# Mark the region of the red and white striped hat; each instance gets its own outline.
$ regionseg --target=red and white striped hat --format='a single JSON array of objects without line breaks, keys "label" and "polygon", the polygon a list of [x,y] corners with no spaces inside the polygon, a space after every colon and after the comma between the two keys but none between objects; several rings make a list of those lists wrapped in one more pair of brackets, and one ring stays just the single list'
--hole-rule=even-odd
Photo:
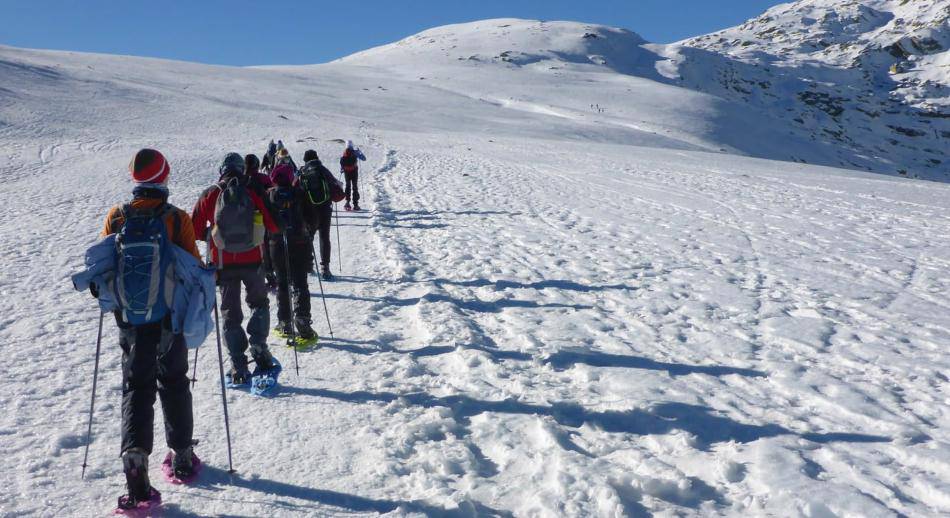
[{"label": "red and white striped hat", "polygon": [[139,183],[162,184],[166,184],[170,171],[170,167],[166,159],[159,151],[145,148],[138,151],[133,158],[129,165],[129,171],[134,182]]}]

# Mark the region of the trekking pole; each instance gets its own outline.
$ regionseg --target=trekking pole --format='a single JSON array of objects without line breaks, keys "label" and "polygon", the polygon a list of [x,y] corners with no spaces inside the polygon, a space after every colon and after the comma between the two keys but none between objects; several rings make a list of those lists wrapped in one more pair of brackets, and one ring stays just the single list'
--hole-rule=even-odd
[{"label": "trekking pole", "polygon": [[339,265],[339,271],[341,275],[343,273],[342,264],[342,252],[340,235],[339,214],[336,203],[333,203],[333,210],[335,215],[336,223],[336,230],[338,243],[337,247],[338,251]]},{"label": "trekking pole", "polygon": [[214,312],[216,331],[217,348],[219,360],[219,368],[221,392],[227,442],[228,462],[229,466],[228,473],[231,474],[235,473],[233,466],[231,441],[230,434],[228,409],[226,395],[226,388],[224,379],[223,358],[220,334],[220,329],[218,307],[216,297],[215,302]]},{"label": "trekking pole", "polygon": [[196,375],[198,362],[198,353],[201,344],[200,344],[195,348],[194,357],[193,374],[191,379],[191,383],[192,389],[197,381]]},{"label": "trekking pole", "polygon": [[[217,289],[215,289],[215,297],[214,314],[217,349],[219,360],[219,366],[220,384],[227,444],[228,462],[229,466],[228,473],[231,474],[235,473],[233,466],[231,440],[230,436],[228,406],[227,407],[226,390],[223,363],[223,357],[220,332],[219,313],[217,299]],[[211,260],[211,237],[209,232],[207,239],[208,260],[210,264],[214,264]]]},{"label": "trekking pole", "polygon": [[291,319],[290,325],[291,331],[291,338],[289,343],[294,351],[294,355],[296,375],[299,377],[299,367],[297,349],[295,321],[295,310],[293,298],[290,288],[290,275],[291,277],[290,267],[289,248],[287,236],[287,231],[285,230],[283,235],[283,239],[285,258],[285,281],[287,296],[290,307]]},{"label": "trekking pole", "polygon": [[[331,338],[334,338],[326,301],[321,275],[317,275],[321,293],[321,296],[325,310],[326,317]],[[311,240],[311,250],[313,255],[314,261],[316,261],[315,248]]]},{"label": "trekking pole", "polygon": [[99,365],[102,331],[104,312],[100,311],[100,315],[98,325],[95,360],[94,373],[88,425],[87,429],[85,451],[82,466],[82,470],[81,479],[84,479],[84,475],[87,465],[88,456],[91,439],[91,435],[95,400],[97,384],[97,377]]},{"label": "trekking pole", "polygon": [[197,380],[196,378],[196,374],[198,361],[198,350],[200,349],[200,345],[195,349],[194,358],[193,375],[191,379],[191,383],[192,389]]}]

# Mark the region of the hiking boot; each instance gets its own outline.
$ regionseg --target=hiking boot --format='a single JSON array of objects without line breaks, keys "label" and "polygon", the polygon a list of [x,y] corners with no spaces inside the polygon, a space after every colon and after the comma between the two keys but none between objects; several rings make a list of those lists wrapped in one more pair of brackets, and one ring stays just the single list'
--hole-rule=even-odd
[{"label": "hiking boot", "polygon": [[249,383],[250,377],[250,373],[246,366],[242,368],[233,365],[229,373],[232,385],[244,385]]},{"label": "hiking boot", "polygon": [[358,203],[354,203],[353,208],[354,211],[360,211],[361,209]]},{"label": "hiking boot", "polygon": [[291,336],[293,332],[293,325],[289,322],[279,322],[277,326],[274,329],[274,333],[278,336],[282,338],[287,338]]},{"label": "hiking boot", "polygon": [[347,202],[344,206],[344,208],[347,212],[348,211],[352,210],[352,206],[348,203]]},{"label": "hiking boot", "polygon": [[190,446],[182,450],[175,450],[173,454],[172,466],[175,477],[184,480],[194,475],[194,459],[193,448]]},{"label": "hiking boot", "polygon": [[326,281],[330,281],[333,280],[333,276],[330,270],[328,265],[324,265],[322,266],[321,275],[322,279]]},{"label": "hiking boot", "polygon": [[296,325],[297,329],[299,338],[303,340],[311,340],[317,337],[317,334],[314,330],[311,325],[312,321],[308,319],[296,319]]},{"label": "hiking boot", "polygon": [[255,370],[268,370],[274,367],[273,357],[266,345],[260,348],[252,348],[252,356],[257,367]]},{"label": "hiking boot", "polygon": [[148,501],[151,497],[151,487],[148,476],[148,455],[143,448],[131,448],[124,452],[122,456],[123,468],[126,478],[128,494],[126,498],[120,497],[119,502],[120,507],[127,508],[135,508],[139,503]]}]

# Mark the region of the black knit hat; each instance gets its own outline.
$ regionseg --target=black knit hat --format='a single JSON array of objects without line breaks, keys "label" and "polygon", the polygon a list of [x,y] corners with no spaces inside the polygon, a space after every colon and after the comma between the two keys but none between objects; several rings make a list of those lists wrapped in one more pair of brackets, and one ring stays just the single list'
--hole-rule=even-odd
[{"label": "black knit hat", "polygon": [[254,154],[249,154],[244,157],[245,169],[246,173],[257,172],[260,167],[260,161],[258,157]]},{"label": "black knit hat", "polygon": [[308,149],[304,154],[303,157],[304,162],[308,162],[312,160],[317,160],[319,159],[318,155],[316,151],[312,149]]},{"label": "black knit hat", "polygon": [[219,173],[222,177],[227,174],[242,176],[245,171],[245,165],[244,158],[237,153],[231,152],[225,156],[219,169]]}]

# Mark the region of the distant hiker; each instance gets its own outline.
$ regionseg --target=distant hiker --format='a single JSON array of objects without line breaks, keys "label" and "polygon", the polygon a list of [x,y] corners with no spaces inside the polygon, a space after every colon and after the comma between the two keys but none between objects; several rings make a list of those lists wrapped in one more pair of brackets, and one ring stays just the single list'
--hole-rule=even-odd
[{"label": "distant hiker", "polygon": [[[244,159],[236,153],[228,153],[219,168],[219,181],[204,191],[194,207],[192,215],[195,236],[202,240],[211,240],[211,261],[218,269],[218,284],[221,295],[220,309],[223,320],[224,340],[229,352],[231,363],[230,378],[233,385],[243,385],[249,382],[248,360],[245,353],[249,345],[252,358],[260,370],[269,369],[274,365],[266,341],[269,330],[269,300],[264,278],[261,271],[262,257],[261,247],[265,232],[277,233],[278,229],[263,201],[246,183]],[[241,293],[242,283],[247,293],[245,300],[251,311],[246,334],[242,326],[243,319]]]},{"label": "distant hiker", "polygon": [[256,155],[249,154],[244,157],[246,185],[250,188],[263,199],[264,195],[273,185],[269,175],[261,172],[260,167],[260,161]]},{"label": "distant hiker", "polygon": [[[366,161],[364,154],[358,148],[354,148],[353,142],[347,139],[345,151],[340,159],[340,164],[345,180],[345,194],[346,202],[344,206],[345,210],[360,210],[359,204],[360,196],[358,187],[359,161]],[[350,205],[351,193],[352,193],[353,206]]]},{"label": "distant hiker", "polygon": [[[87,270],[73,277],[76,288],[88,287],[103,311],[114,311],[122,354],[121,454],[128,494],[119,498],[119,508],[124,510],[157,505],[161,494],[149,485],[148,458],[153,448],[153,407],[157,392],[161,400],[166,442],[171,450],[165,460],[173,477],[186,481],[194,474],[197,458],[193,452],[193,413],[188,370],[188,345],[198,347],[212,328],[210,317],[214,291],[212,273],[203,268],[196,245],[191,217],[167,202],[170,167],[164,156],[156,150],[142,149],[135,154],[128,167],[135,185],[130,203],[113,207],[106,217],[102,234],[104,238],[86,253]],[[191,308],[200,309],[199,313],[191,313]],[[192,333],[196,326],[202,330]]]},{"label": "distant hiker", "polygon": [[340,201],[343,197],[342,187],[332,174],[321,162],[316,152],[312,149],[306,151],[304,155],[305,165],[301,168],[298,182],[315,208],[316,216],[316,224],[314,229],[319,234],[320,242],[320,255],[321,275],[324,280],[332,280],[332,275],[329,268],[331,252],[330,230],[333,211],[332,202]]},{"label": "distant hiker", "polygon": [[283,144],[279,139],[277,146],[276,154],[274,161],[274,166],[281,164],[287,164],[292,166],[295,174],[296,175],[298,171],[297,165],[296,164],[291,157],[287,148]]},{"label": "distant hiker", "polygon": [[[279,234],[270,234],[268,240],[273,270],[276,274],[278,290],[278,324],[275,329],[280,337],[287,338],[295,335],[305,342],[313,340],[318,336],[312,328],[310,294],[307,275],[313,270],[312,237],[318,227],[317,209],[301,186],[295,183],[294,172],[290,164],[279,164],[273,169],[271,177],[275,185],[266,193],[268,204],[274,208],[281,230]],[[291,296],[293,296],[293,314],[291,314]],[[296,326],[297,334],[292,327]]]},{"label": "distant hiker", "polygon": [[260,168],[262,172],[269,175],[274,166],[275,158],[277,150],[277,145],[272,139],[269,143],[267,151],[264,154]]}]

